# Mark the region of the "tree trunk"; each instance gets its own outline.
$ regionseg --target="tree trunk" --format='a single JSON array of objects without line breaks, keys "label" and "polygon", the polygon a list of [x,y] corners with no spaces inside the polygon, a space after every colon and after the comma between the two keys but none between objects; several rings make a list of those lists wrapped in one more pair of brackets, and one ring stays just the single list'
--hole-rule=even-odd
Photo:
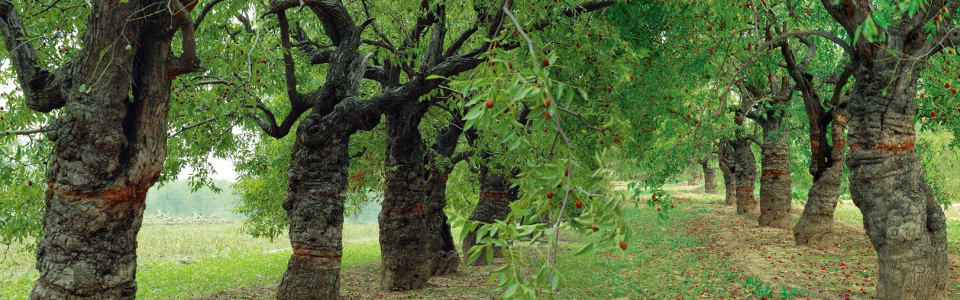
[{"label": "tree trunk", "polygon": [[431,236],[428,241],[428,251],[434,255],[429,268],[432,276],[456,273],[460,264],[460,256],[456,248],[448,219],[444,211],[447,202],[446,193],[448,177],[455,165],[464,159],[466,153],[455,153],[461,136],[463,132],[463,126],[462,113],[454,113],[447,126],[437,137],[431,148],[435,154],[428,156],[430,168],[427,202],[428,224],[428,232]]},{"label": "tree trunk", "polygon": [[732,205],[736,204],[737,196],[736,192],[737,188],[736,175],[735,173],[736,169],[736,155],[731,146],[729,141],[725,141],[718,143],[718,164],[721,170],[723,176],[725,189],[725,205]]},{"label": "tree trunk", "polygon": [[297,140],[293,146],[291,162],[288,172],[288,194],[282,205],[290,219],[289,235],[293,251],[277,292],[277,299],[339,299],[340,271],[342,251],[342,236],[343,218],[346,191],[348,187],[349,147],[349,134],[332,137],[320,146],[310,146],[302,139],[308,127],[304,123],[312,123],[310,119],[320,119],[319,114],[315,111],[310,113],[297,129]]},{"label": "tree trunk", "polygon": [[[846,145],[845,130],[849,116],[846,103],[841,100],[841,94],[853,70],[848,65],[835,83],[834,92],[830,101],[823,101],[813,82],[814,77],[805,70],[808,66],[806,59],[798,64],[789,45],[785,44],[780,49],[786,63],[787,69],[802,97],[808,119],[808,126],[811,154],[809,172],[813,178],[813,184],[808,193],[808,199],[804,210],[794,230],[794,238],[798,246],[808,246],[816,248],[825,248],[833,245],[833,216],[839,195],[844,163],[844,152]],[[827,139],[828,125],[833,122],[831,132],[832,146]],[[811,57],[817,47],[809,48],[806,57]],[[833,107],[829,113],[825,110],[823,102]],[[803,40],[810,46],[814,44],[808,40]]]},{"label": "tree trunk", "polygon": [[761,167],[760,214],[758,220],[759,226],[788,229],[793,225],[790,213],[792,196],[788,138],[786,130],[783,125],[783,119],[786,103],[774,103],[774,113],[768,115],[763,124],[763,140],[761,156]]},{"label": "tree trunk", "polygon": [[704,184],[704,193],[709,194],[717,194],[717,187],[715,178],[716,176],[716,172],[709,164],[709,157],[700,160],[701,168],[703,172]]},{"label": "tree trunk", "polygon": [[430,264],[432,255],[427,250],[431,235],[429,226],[431,219],[437,217],[428,212],[429,189],[427,181],[429,176],[426,166],[425,155],[426,149],[418,127],[422,117],[419,107],[423,103],[416,101],[389,110],[386,114],[386,187],[379,220],[382,268],[381,273],[382,289],[386,291],[410,290],[424,288],[431,274]]},{"label": "tree trunk", "polygon": [[[184,30],[184,59],[170,55],[172,37],[189,19],[188,11],[172,4],[181,14],[172,17],[165,5],[162,9],[157,1],[131,1],[127,3],[97,0],[93,3],[87,28],[81,37],[83,48],[69,63],[51,73],[40,66],[29,39],[22,38],[23,27],[16,10],[8,1],[0,3],[0,25],[9,56],[16,69],[27,107],[40,112],[62,109],[62,115],[48,125],[47,138],[54,143],[54,152],[46,173],[46,205],[43,219],[44,237],[39,241],[36,266],[40,273],[29,299],[134,299],[136,295],[136,236],[141,226],[146,193],[159,177],[166,154],[167,121],[172,79],[182,74],[198,70],[199,65],[186,43],[192,43],[192,21]],[[116,44],[121,40],[130,41],[129,49]]]},{"label": "tree trunk", "polygon": [[736,192],[737,202],[737,214],[757,213],[759,209],[758,204],[754,196],[754,192],[756,179],[756,161],[750,145],[751,141],[746,137],[737,139],[734,143],[736,161],[735,174],[737,185]]},{"label": "tree trunk", "polygon": [[[508,179],[508,171],[485,163],[480,166],[479,178],[480,184],[480,194],[478,202],[469,220],[485,223],[493,223],[499,220],[504,220],[510,212],[510,203],[518,198],[518,188],[510,188],[511,184]],[[476,244],[477,235],[475,230],[468,233],[465,238],[462,245],[464,254],[467,255],[468,251]],[[470,264],[475,265],[484,265],[488,263],[482,254],[481,257]],[[502,257],[502,250],[498,247],[494,247],[494,257]]]},{"label": "tree trunk", "polygon": [[429,189],[427,201],[427,231],[430,235],[427,248],[434,256],[430,261],[429,267],[431,276],[436,276],[456,273],[460,263],[460,257],[455,246],[447,216],[443,210],[446,204],[446,185],[448,173],[441,171],[431,171]]},{"label": "tree trunk", "polygon": [[[808,199],[803,212],[794,230],[795,241],[798,246],[807,246],[815,248],[825,248],[833,245],[834,234],[833,229],[834,213],[840,193],[841,179],[844,167],[844,157],[846,144],[845,131],[848,116],[844,108],[839,112],[833,113],[833,124],[831,130],[833,144],[830,148],[830,154],[825,168],[815,176],[812,186],[808,193]],[[818,101],[816,105],[820,105]]]},{"label": "tree trunk", "polygon": [[[918,74],[924,63],[917,62],[909,67],[894,65],[896,58],[884,57],[865,62],[854,73],[857,80],[852,90],[850,106],[851,118],[848,136],[851,149],[846,158],[850,172],[850,190],[854,203],[861,209],[866,232],[879,256],[879,279],[877,291],[881,299],[947,299],[948,261],[945,216],[926,182],[924,171],[914,147],[916,137],[913,119],[917,116],[916,90]],[[877,82],[891,82],[892,86],[881,88],[876,87]]]}]

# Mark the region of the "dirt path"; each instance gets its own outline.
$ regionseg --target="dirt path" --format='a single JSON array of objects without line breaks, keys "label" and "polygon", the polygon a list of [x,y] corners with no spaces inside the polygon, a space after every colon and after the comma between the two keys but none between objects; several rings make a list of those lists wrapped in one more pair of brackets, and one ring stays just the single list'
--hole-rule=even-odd
[{"label": "dirt path", "polygon": [[[380,292],[380,266],[379,262],[343,269],[341,273],[341,294],[343,300],[366,299],[458,299],[463,300],[496,299],[497,293],[492,292],[496,282],[488,283],[489,277],[493,270],[504,265],[504,259],[495,259],[493,264],[482,266],[461,266],[456,274],[432,277],[427,288],[409,292]],[[251,299],[275,299],[276,283],[252,287],[242,287],[222,292],[195,298],[193,300]]]},{"label": "dirt path", "polygon": [[[768,284],[777,296],[782,285],[789,289],[798,288],[803,296],[797,299],[873,299],[876,295],[877,272],[878,268],[876,254],[869,242],[862,227],[854,227],[839,221],[834,224],[837,235],[833,247],[826,249],[814,249],[795,246],[793,242],[792,231],[769,228],[758,228],[755,216],[736,214],[733,206],[727,206],[717,202],[701,203],[687,201],[690,206],[702,205],[710,211],[692,222],[686,230],[710,236],[713,240],[703,249],[691,249],[691,251],[706,251],[717,254],[732,264],[728,267],[733,273],[742,272],[736,281],[741,282],[756,275],[764,284]],[[740,284],[740,288],[732,291],[727,299],[757,299],[748,288]],[[960,271],[955,270],[951,275],[950,294],[955,297],[960,284],[956,278],[960,275]],[[951,269],[960,269],[957,256],[950,255]],[[795,210],[794,220],[799,217],[799,211]],[[778,296],[773,299],[782,299]]]}]

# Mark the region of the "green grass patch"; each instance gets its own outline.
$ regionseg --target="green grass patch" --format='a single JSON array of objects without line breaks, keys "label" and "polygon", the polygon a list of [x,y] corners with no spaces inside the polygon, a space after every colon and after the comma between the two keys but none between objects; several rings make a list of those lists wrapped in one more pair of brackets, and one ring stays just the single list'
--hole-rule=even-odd
[{"label": "green grass patch", "polygon": [[[666,220],[659,219],[653,209],[642,205],[638,208],[625,209],[624,216],[633,227],[632,239],[628,250],[594,255],[572,256],[578,246],[573,244],[570,250],[561,252],[558,267],[561,274],[568,274],[562,292],[565,298],[576,299],[613,299],[618,298],[639,299],[661,298],[668,295],[688,299],[696,298],[705,293],[711,294],[722,293],[727,283],[723,278],[725,261],[704,248],[710,237],[685,227],[688,220],[706,212],[703,208],[681,209],[672,210],[670,218]],[[716,196],[705,196],[703,200],[716,200]]]},{"label": "green grass patch", "polygon": [[[240,287],[277,284],[286,268],[291,252],[287,237],[279,237],[273,240],[252,237],[241,232],[238,223],[208,224],[144,226],[138,237],[139,242],[137,279],[138,285],[138,299],[180,299],[216,293]],[[0,264],[0,274],[10,274],[0,278],[0,299],[26,299],[39,273],[33,268],[34,259],[32,250],[22,245],[14,245],[8,252],[8,260]],[[347,222],[344,227],[344,245],[342,267],[350,267],[378,261],[380,257],[377,223],[353,223]]]}]

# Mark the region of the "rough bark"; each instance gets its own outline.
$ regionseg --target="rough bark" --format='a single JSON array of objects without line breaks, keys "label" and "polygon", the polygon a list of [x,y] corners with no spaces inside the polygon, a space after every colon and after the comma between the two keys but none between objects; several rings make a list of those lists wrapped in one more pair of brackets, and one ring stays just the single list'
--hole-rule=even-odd
[{"label": "rough bark", "polygon": [[[852,47],[851,60],[853,76],[856,80],[850,92],[848,140],[849,146],[846,163],[850,171],[850,191],[854,202],[862,212],[865,230],[878,254],[879,274],[877,292],[880,299],[912,300],[917,299],[947,299],[948,261],[945,217],[942,209],[936,201],[925,179],[925,173],[916,153],[915,144],[916,135],[914,120],[918,114],[916,97],[919,75],[926,66],[926,59],[947,47],[960,46],[960,37],[951,31],[924,32],[925,26],[948,2],[935,0],[925,12],[903,17],[901,21],[890,26],[884,40],[872,43],[861,39]],[[822,0],[828,12],[852,35],[873,11],[860,9],[860,2]],[[949,10],[957,10],[957,4],[949,2]]]},{"label": "rough bark", "polygon": [[[290,219],[289,234],[293,252],[277,292],[277,299],[339,299],[340,266],[342,251],[342,231],[345,196],[348,188],[348,173],[350,158],[348,153],[350,136],[358,130],[371,130],[379,121],[379,113],[363,110],[356,95],[365,72],[369,56],[361,54],[357,50],[360,44],[359,30],[341,3],[331,2],[321,2],[323,11],[319,13],[326,29],[337,31],[328,35],[339,37],[333,40],[338,47],[330,62],[327,73],[329,80],[317,91],[299,96],[294,88],[289,96],[293,108],[308,103],[312,104],[312,109],[298,126],[288,171],[288,191],[283,206]],[[289,33],[284,12],[280,9],[278,15],[280,20],[282,40],[285,49],[289,49]],[[283,3],[271,1],[274,10]],[[264,128],[265,132],[270,133],[269,128]]]},{"label": "rough bark", "polygon": [[756,161],[750,145],[751,141],[745,136],[734,141],[734,152],[736,159],[735,174],[737,186],[736,188],[737,208],[737,213],[741,214],[745,214],[749,213],[754,214],[758,213],[759,209],[758,203],[754,196],[755,184],[757,175],[756,168]]},{"label": "rough bark", "polygon": [[831,133],[833,145],[829,147],[830,153],[827,160],[828,164],[820,172],[816,172],[812,187],[808,193],[808,199],[803,212],[794,230],[795,243],[799,246],[807,246],[815,248],[825,248],[833,245],[834,235],[833,229],[834,213],[840,193],[841,179],[844,167],[844,159],[846,139],[845,134],[847,119],[846,107],[842,107],[831,114],[833,118]]},{"label": "rough bark", "polygon": [[[83,48],[69,63],[52,72],[41,67],[29,38],[22,36],[25,31],[14,6],[9,1],[0,1],[0,30],[18,76],[28,107],[41,112],[62,108],[62,115],[48,127],[47,138],[54,142],[54,152],[46,173],[46,203],[43,225],[45,234],[38,244],[37,264],[40,275],[30,295],[30,299],[134,299],[136,294],[136,236],[141,224],[146,192],[156,182],[165,159],[170,85],[173,78],[200,68],[193,51],[193,30],[188,8],[184,10],[178,2],[168,3],[180,13],[171,16],[165,1],[145,1],[124,2],[94,1],[86,30],[81,37]],[[184,37],[184,54],[180,57],[173,56],[170,47],[174,34],[182,28]],[[131,41],[129,50],[117,44],[118,40]]]},{"label": "rough bark", "polygon": [[736,173],[735,175],[736,167],[736,155],[730,144],[730,141],[723,141],[718,144],[718,164],[721,170],[723,176],[725,189],[725,205],[735,205],[737,198],[736,189],[737,191]]},{"label": "rough bark", "polygon": [[[814,77],[806,71],[809,60],[805,59],[798,64],[788,44],[784,44],[781,48],[789,74],[793,79],[803,99],[808,122],[811,157],[809,171],[813,178],[813,184],[808,193],[808,199],[803,212],[794,230],[795,243],[799,246],[808,246],[816,248],[825,248],[833,245],[833,225],[834,213],[840,192],[841,178],[844,167],[844,158],[846,143],[845,131],[848,118],[847,103],[840,101],[840,95],[851,74],[849,67],[844,70],[835,85],[832,100],[827,102],[823,102],[813,82]],[[816,53],[818,47],[807,38],[799,38],[807,47],[806,57],[810,57]],[[828,126],[832,123],[829,135],[834,143],[830,144],[827,139]],[[831,106],[831,111],[825,111],[824,104]]]},{"label": "rough bark", "polygon": [[428,214],[427,218],[427,231],[429,235],[427,250],[433,255],[429,262],[430,276],[436,276],[456,273],[460,263],[460,256],[456,249],[450,226],[448,219],[443,209],[447,203],[446,194],[446,184],[449,173],[441,171],[432,171],[430,177],[430,185],[427,202],[427,210]]},{"label": "rough bark", "polygon": [[772,113],[768,114],[763,123],[763,142],[761,146],[760,207],[760,214],[758,218],[759,226],[787,229],[793,226],[790,214],[792,197],[788,139],[782,116],[785,112],[785,103],[776,103]]},{"label": "rough bark", "polygon": [[889,88],[893,91],[883,96],[882,91],[869,84],[871,76],[891,78],[893,66],[885,65],[872,69],[863,67],[854,74],[860,73],[852,91],[850,106],[851,116],[849,132],[850,151],[847,156],[847,165],[850,170],[850,190],[854,203],[861,209],[866,232],[879,256],[880,277],[877,290],[882,299],[946,299],[947,265],[948,267],[945,216],[926,182],[924,172],[914,148],[915,134],[913,119],[917,111],[915,98],[917,73],[897,74],[899,84]]},{"label": "rough bark", "polygon": [[[342,252],[342,233],[344,205],[348,186],[349,148],[349,133],[325,142],[320,148],[309,145],[298,138],[294,144],[291,162],[287,173],[288,179],[288,192],[282,206],[290,218],[289,235],[293,251],[277,292],[278,299],[339,299],[340,267]],[[298,137],[308,128],[302,125],[297,130]],[[320,117],[315,113],[309,113],[307,119]]]},{"label": "rough bark", "polygon": [[429,242],[429,218],[436,217],[428,213],[429,177],[425,159],[426,149],[418,127],[423,115],[420,102],[413,102],[390,109],[386,114],[386,188],[379,218],[381,253],[381,279],[382,289],[386,291],[419,289],[425,286],[431,274],[430,265],[432,255],[427,250]]},{"label": "rough bark", "polygon": [[[516,187],[512,188],[509,180],[512,176],[509,170],[505,170],[501,167],[494,164],[485,163],[480,166],[479,174],[480,188],[479,199],[477,205],[468,220],[486,223],[493,223],[499,220],[504,220],[510,212],[510,203],[518,198],[518,190]],[[462,249],[465,254],[476,244],[477,235],[475,230],[468,233],[463,241]],[[474,265],[484,265],[488,263],[482,254],[478,259],[471,263]],[[494,257],[502,257],[502,250],[498,247],[494,247]]]},{"label": "rough bark", "polygon": [[704,193],[709,194],[717,194],[716,175],[716,170],[712,168],[709,164],[709,156],[698,161],[700,163],[703,174],[704,184]]},{"label": "rough bark", "polygon": [[454,114],[445,130],[438,136],[432,148],[434,155],[429,156],[430,162],[430,170],[427,201],[428,223],[428,232],[431,236],[428,242],[428,251],[434,255],[432,259],[430,268],[432,276],[456,273],[460,263],[460,256],[456,248],[447,216],[443,210],[447,202],[446,196],[447,180],[455,165],[464,159],[467,153],[455,153],[460,137],[463,133],[463,125],[462,114]]}]

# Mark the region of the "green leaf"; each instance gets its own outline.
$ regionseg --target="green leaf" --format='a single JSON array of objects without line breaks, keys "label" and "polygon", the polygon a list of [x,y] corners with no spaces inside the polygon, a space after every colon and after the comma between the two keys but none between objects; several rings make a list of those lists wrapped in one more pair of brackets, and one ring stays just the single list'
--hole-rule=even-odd
[{"label": "green leaf", "polygon": [[587,245],[574,254],[575,255],[582,255],[591,252],[594,248],[594,244],[592,243],[588,243]]},{"label": "green leaf", "polygon": [[515,294],[517,290],[518,285],[515,281],[514,283],[509,285],[503,295],[503,298],[509,298]]},{"label": "green leaf", "polygon": [[487,262],[490,263],[493,261],[494,256],[493,245],[489,244],[487,244],[485,248],[486,248],[485,251]]},{"label": "green leaf", "polygon": [[462,118],[465,120],[471,120],[476,118],[480,116],[483,112],[484,105],[476,105],[468,112],[469,113]]}]

